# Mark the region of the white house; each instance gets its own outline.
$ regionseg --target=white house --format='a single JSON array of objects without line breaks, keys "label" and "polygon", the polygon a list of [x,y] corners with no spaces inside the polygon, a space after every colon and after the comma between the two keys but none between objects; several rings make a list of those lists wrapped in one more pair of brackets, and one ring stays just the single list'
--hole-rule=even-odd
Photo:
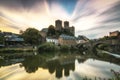
[{"label": "white house", "polygon": [[56,38],[47,37],[46,40],[46,42],[51,42],[55,44],[56,45],[58,45],[58,39]]},{"label": "white house", "polygon": [[76,39],[77,44],[82,43],[88,42],[90,40],[88,38],[82,35],[79,35]]}]

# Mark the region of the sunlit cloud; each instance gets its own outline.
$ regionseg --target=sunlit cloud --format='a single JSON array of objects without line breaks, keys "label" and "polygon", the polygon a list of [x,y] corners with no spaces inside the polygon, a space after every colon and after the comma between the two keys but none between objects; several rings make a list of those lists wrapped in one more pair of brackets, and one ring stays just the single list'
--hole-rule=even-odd
[{"label": "sunlit cloud", "polygon": [[[55,19],[60,19],[65,20],[66,18],[66,20],[70,18],[69,14],[65,11],[65,9],[61,7],[58,3],[55,3],[51,4],[50,12],[52,18],[53,17]],[[62,15],[62,16],[61,17],[61,15]]]},{"label": "sunlit cloud", "polygon": [[[114,25],[114,29],[113,27],[112,30],[115,30],[120,28],[116,27],[119,25],[120,15],[119,17],[120,11],[119,12],[120,6],[120,1],[118,0],[78,0],[30,0],[32,1],[26,0],[9,0],[11,1],[4,0],[0,0],[0,17],[1,17],[7,20],[7,21],[6,23],[1,22],[0,23],[0,24],[5,25],[7,24],[7,27],[0,27],[1,30],[6,29],[4,28],[8,29],[8,27],[12,29],[12,30],[9,31],[17,30],[15,32],[19,33],[19,30],[24,30],[29,27],[34,27],[40,30],[43,28],[45,28],[52,24],[53,25],[55,24],[55,20],[58,19],[60,19],[64,21],[66,20],[70,21],[70,25],[73,26],[71,25],[75,26],[75,30],[76,36],[79,35],[84,35],[90,38],[97,38],[108,34],[105,34],[110,31],[111,31],[110,27]],[[106,26],[106,30],[107,32],[105,32],[104,27],[105,26]],[[99,31],[103,31],[102,35],[101,35]],[[101,28],[101,30],[97,30],[99,29],[100,26]],[[96,32],[91,32],[92,31],[92,29]],[[90,35],[89,31],[92,34]],[[7,22],[11,22],[9,23],[7,23]]]}]

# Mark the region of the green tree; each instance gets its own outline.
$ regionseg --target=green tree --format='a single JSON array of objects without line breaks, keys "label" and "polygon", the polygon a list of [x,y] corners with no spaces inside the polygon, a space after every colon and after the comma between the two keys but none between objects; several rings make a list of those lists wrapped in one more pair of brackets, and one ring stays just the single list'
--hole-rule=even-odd
[{"label": "green tree", "polygon": [[63,34],[70,35],[70,36],[74,36],[75,35],[68,30],[69,29],[64,29]]},{"label": "green tree", "polygon": [[5,40],[3,35],[0,35],[0,44],[4,44],[4,40]]},{"label": "green tree", "polygon": [[41,43],[42,39],[42,38],[39,31],[37,29],[33,28],[27,28],[29,29],[25,29],[27,30],[22,33],[22,37],[24,38],[25,42],[30,44],[33,45],[37,45]]},{"label": "green tree", "polygon": [[50,25],[48,28],[48,33],[47,34],[48,36],[52,36],[55,35],[55,29],[53,25]]}]

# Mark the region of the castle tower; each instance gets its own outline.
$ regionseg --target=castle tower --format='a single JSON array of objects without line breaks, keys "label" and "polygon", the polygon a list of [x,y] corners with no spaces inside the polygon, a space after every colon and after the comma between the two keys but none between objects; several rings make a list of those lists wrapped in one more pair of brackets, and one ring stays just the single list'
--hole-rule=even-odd
[{"label": "castle tower", "polygon": [[64,27],[65,29],[69,29],[69,22],[68,21],[64,21]]},{"label": "castle tower", "polygon": [[70,32],[74,35],[75,35],[75,27],[73,26],[71,27],[69,27]]},{"label": "castle tower", "polygon": [[55,23],[56,30],[57,30],[61,31],[62,29],[62,21],[60,20],[56,20]]}]

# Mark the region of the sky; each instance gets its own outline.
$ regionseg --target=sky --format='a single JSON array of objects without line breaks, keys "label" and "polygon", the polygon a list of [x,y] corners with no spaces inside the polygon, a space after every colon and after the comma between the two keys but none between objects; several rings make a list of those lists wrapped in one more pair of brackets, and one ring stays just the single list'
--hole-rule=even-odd
[{"label": "sky", "polygon": [[41,28],[47,28],[50,24],[55,25],[55,20],[59,19],[63,21],[69,21],[70,25],[75,27],[75,34],[76,36],[81,35],[83,35],[91,39],[93,39],[109,35],[109,32],[120,30],[120,0],[0,0],[0,30],[5,31],[13,32],[15,33],[19,33],[20,30],[24,30],[29,27],[33,27],[39,30],[43,29]]}]

